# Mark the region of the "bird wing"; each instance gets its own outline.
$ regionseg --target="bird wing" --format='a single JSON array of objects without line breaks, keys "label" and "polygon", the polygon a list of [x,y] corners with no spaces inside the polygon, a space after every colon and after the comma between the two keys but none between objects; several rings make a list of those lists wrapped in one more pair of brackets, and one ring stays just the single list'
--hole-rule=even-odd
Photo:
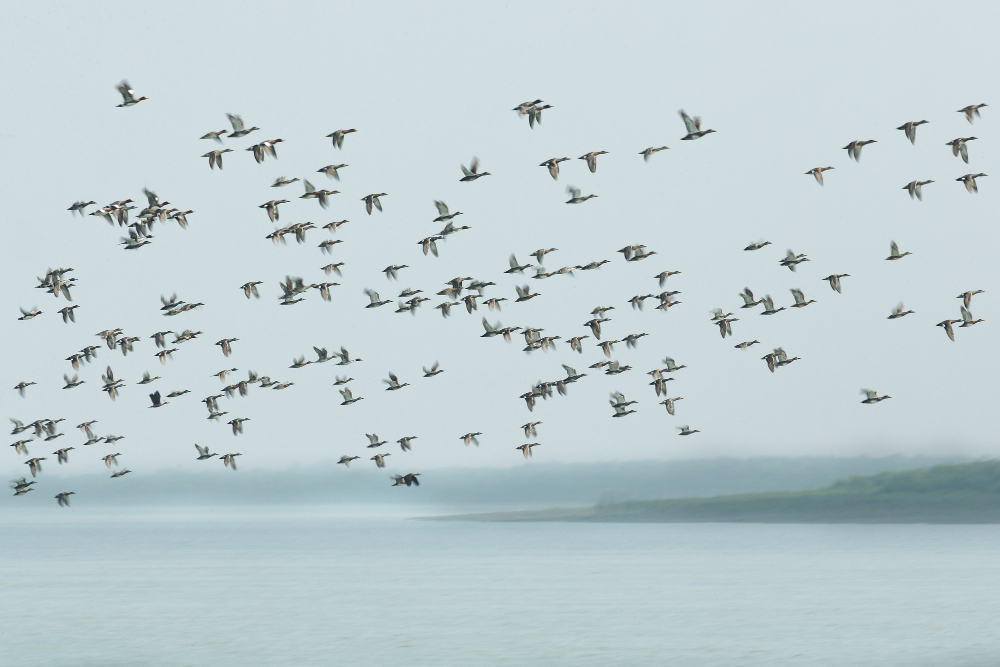
[{"label": "bird wing", "polygon": [[689,116],[682,110],[680,110],[679,113],[685,125],[686,129],[689,134],[697,132],[699,128],[699,124]]},{"label": "bird wing", "polygon": [[123,102],[126,103],[134,101],[134,92],[131,87],[127,80],[123,80],[117,87],[117,89],[123,97]]}]

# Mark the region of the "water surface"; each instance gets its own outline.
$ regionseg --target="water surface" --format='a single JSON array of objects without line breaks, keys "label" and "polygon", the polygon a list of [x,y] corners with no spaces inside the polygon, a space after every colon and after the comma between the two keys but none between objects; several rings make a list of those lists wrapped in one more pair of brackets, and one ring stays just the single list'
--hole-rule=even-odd
[{"label": "water surface", "polygon": [[413,511],[286,507],[268,510],[243,507],[149,511],[73,508],[63,511],[5,512],[0,521],[0,662],[24,667],[62,665],[385,665],[402,662],[420,665],[987,665],[1000,663],[1000,641],[994,627],[1000,611],[1000,526],[495,523],[408,521]]}]

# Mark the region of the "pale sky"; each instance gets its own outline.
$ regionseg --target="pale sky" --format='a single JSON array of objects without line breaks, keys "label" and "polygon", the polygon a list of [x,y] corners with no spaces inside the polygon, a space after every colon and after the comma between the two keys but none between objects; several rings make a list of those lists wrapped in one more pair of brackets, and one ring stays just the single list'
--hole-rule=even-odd
[{"label": "pale sky", "polygon": [[[0,336],[5,341],[3,414],[23,420],[65,417],[63,439],[28,446],[58,473],[51,450],[75,445],[66,473],[106,473],[99,457],[115,451],[130,470],[195,469],[193,442],[243,454],[241,468],[282,468],[352,454],[370,457],[365,432],[390,440],[387,474],[442,466],[522,466],[520,424],[541,420],[535,461],[662,459],[742,455],[993,454],[992,380],[1000,370],[995,343],[997,137],[1000,103],[988,81],[990,63],[1000,62],[995,5],[921,3],[697,3],[337,3],[219,4],[21,3],[0,29],[3,68],[5,228]],[[646,332],[636,351],[617,344],[613,357],[634,370],[614,377],[586,367],[605,358],[590,337],[581,356],[560,343],[556,351],[523,354],[524,340],[481,339],[481,316],[567,338],[589,333],[582,325],[597,305],[614,305],[603,338]],[[133,253],[118,246],[119,228],[65,210],[76,200],[143,202],[143,186],[191,214],[189,230],[157,225],[152,244]],[[455,275],[495,281],[485,296],[507,297],[502,312],[438,314],[434,293]],[[228,417],[212,423],[200,399],[224,386],[211,374],[232,366],[296,384],[282,393],[254,387],[248,397],[219,400]],[[330,256],[316,246],[330,233],[314,229],[305,244],[276,247],[263,237],[275,229],[258,205],[282,197],[281,224],[348,219]],[[107,350],[79,372],[86,385],[63,391],[64,359],[115,326],[143,339],[128,357]],[[289,370],[293,357],[314,358],[313,346],[348,350],[365,360],[347,368],[360,403],[341,408],[334,363]],[[540,247],[556,247],[546,269],[610,259],[602,269],[540,280],[504,275],[511,251],[524,263]],[[74,266],[77,324],[63,324],[56,311],[68,303],[33,288],[47,267]],[[562,362],[589,375],[530,414],[519,396],[536,381],[563,377]],[[435,198],[465,213],[455,221],[473,227],[440,243],[440,258],[422,256],[417,241],[437,231]],[[328,304],[313,289],[301,305],[279,307],[277,282],[286,275],[340,282]],[[202,154],[222,146],[197,137],[227,127],[227,111],[262,129],[226,143],[225,170],[210,170]],[[367,286],[392,299],[406,286],[433,297],[415,317],[365,307]],[[787,307],[795,286],[818,303],[769,317],[739,307],[745,285]],[[668,384],[670,395],[684,397],[670,417],[644,375],[668,355],[687,366]],[[662,315],[649,300],[643,313],[630,309],[628,298],[660,291],[653,276],[666,269],[682,271],[667,282],[682,304]],[[205,332],[161,367],[150,334],[184,327]],[[971,312],[987,321],[948,340],[936,322],[959,318],[959,292],[981,288]],[[281,174],[340,191],[325,211],[300,186],[268,187]],[[84,448],[76,424],[90,419],[126,440]],[[159,295],[173,293],[206,307],[171,318],[161,317]],[[538,97],[553,105],[533,131],[511,108]],[[718,133],[682,143],[681,107]],[[636,415],[613,420],[607,394],[617,389],[638,402]],[[709,316],[715,306],[737,313],[733,339],[721,339]],[[778,345],[801,360],[771,375],[760,357]],[[279,136],[278,157],[258,165],[244,147]],[[128,383],[114,403],[99,388],[106,365]],[[124,110],[114,86],[125,77],[148,101]],[[462,184],[460,166],[475,156],[493,176]],[[147,394],[185,388],[193,392],[152,411]],[[627,264],[616,249],[644,243],[656,256]],[[788,247],[811,258],[794,274],[777,264]],[[5,450],[0,467],[8,477],[25,473],[24,457]],[[969,135],[970,165],[953,156],[945,142]],[[366,216],[361,196],[385,191],[384,212]],[[841,148],[854,139],[875,139],[855,164]],[[972,196],[955,179],[970,172],[990,174]],[[599,196],[578,206],[565,205],[567,184]],[[913,179],[934,179],[917,203],[901,188]],[[876,406],[861,405],[861,386],[894,396]],[[515,305],[514,285],[528,283],[543,296]],[[315,171],[330,163],[348,163],[338,184]],[[913,147],[895,127],[924,118]],[[991,102],[971,127],[956,109]],[[381,380],[392,370],[411,387],[387,393]],[[570,156],[554,182],[539,162]],[[262,299],[247,301],[238,286],[262,280]],[[391,284],[380,271],[392,262],[410,266]],[[606,150],[594,175],[577,156]],[[917,312],[900,320],[885,319],[899,300]],[[343,278],[325,277],[319,266],[346,261]],[[223,423],[231,417],[251,417],[239,438]],[[337,151],[325,134],[357,127]],[[239,337],[228,360],[213,343],[224,337]],[[892,239],[913,256],[884,262]],[[840,295],[820,279],[849,272]],[[833,165],[822,188],[804,171]],[[645,163],[638,152],[651,144],[671,147]],[[458,441],[467,430],[484,432],[478,449]],[[45,311],[31,322],[17,321],[19,306]],[[420,369],[437,360],[446,372],[425,380]],[[393,440],[415,434],[414,451],[403,454]],[[12,388],[21,380],[37,382],[22,400]],[[701,433],[681,439],[674,428],[687,424]],[[750,253],[743,247],[762,238],[774,244]],[[136,386],[144,369],[164,379]],[[743,352],[733,345],[754,338],[763,343]]]}]

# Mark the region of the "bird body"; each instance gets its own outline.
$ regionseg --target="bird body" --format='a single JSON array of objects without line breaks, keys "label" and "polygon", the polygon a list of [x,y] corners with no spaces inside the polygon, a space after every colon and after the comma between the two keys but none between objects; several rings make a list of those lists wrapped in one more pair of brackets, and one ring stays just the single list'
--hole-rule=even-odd
[{"label": "bird body", "polygon": [[685,126],[687,133],[681,140],[696,140],[710,133],[715,133],[714,129],[701,130],[701,121],[700,117],[691,117],[682,110],[679,113]]},{"label": "bird body", "polygon": [[859,163],[860,160],[862,149],[865,145],[872,143],[876,143],[876,140],[856,140],[851,142],[846,146],[842,148],[847,150],[849,157]]},{"label": "bird body", "polygon": [[925,119],[920,121],[910,121],[899,127],[896,129],[904,131],[906,138],[910,140],[911,144],[915,144],[917,126],[928,123]]}]

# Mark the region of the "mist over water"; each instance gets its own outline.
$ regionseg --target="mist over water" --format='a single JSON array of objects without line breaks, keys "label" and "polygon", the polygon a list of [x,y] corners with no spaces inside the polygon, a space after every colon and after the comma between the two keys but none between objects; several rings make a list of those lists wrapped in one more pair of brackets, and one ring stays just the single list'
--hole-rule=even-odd
[{"label": "mist over water", "polygon": [[79,468],[51,466],[43,471],[37,491],[20,497],[0,497],[0,508],[55,508],[53,493],[74,490],[73,508],[142,505],[164,509],[179,505],[191,505],[376,504],[413,503],[417,505],[435,504],[439,513],[454,513],[467,506],[503,504],[507,506],[584,505],[606,502],[822,488],[841,478],[968,461],[957,457],[887,457],[730,458],[672,461],[626,461],[602,463],[553,463],[539,458],[502,468],[424,468],[419,487],[392,487],[389,472],[357,461],[348,469],[329,460],[283,470],[260,470],[243,464],[236,473],[224,469],[218,460],[200,461],[189,468],[149,472],[141,469],[119,479],[109,480],[108,474],[79,474]]}]

